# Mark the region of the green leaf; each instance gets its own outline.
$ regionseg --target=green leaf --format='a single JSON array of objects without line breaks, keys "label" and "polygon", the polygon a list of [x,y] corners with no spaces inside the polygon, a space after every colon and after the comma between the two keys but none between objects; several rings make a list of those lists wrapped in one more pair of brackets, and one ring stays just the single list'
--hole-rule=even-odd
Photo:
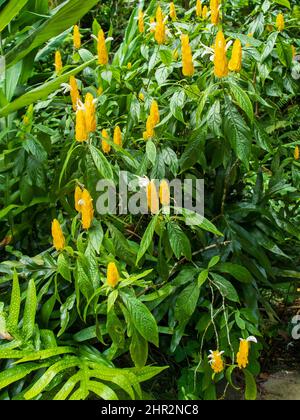
[{"label": "green leaf", "polygon": [[204,270],[199,274],[198,279],[198,287],[200,288],[205,284],[207,280],[209,275],[209,271],[208,270]]},{"label": "green leaf", "polygon": [[147,362],[148,356],[148,343],[138,332],[134,330],[133,333],[130,346],[130,352],[131,358],[134,363],[136,367],[141,368],[145,366]]},{"label": "green leaf", "polygon": [[176,92],[175,92],[170,101],[170,108],[171,112],[176,119],[184,123],[183,110],[185,102],[185,92],[183,89]]},{"label": "green leaf", "polygon": [[186,224],[190,226],[197,226],[204,230],[205,230],[214,234],[215,235],[219,236],[223,236],[223,234],[216,228],[217,227],[204,217],[190,210],[181,208],[175,208],[176,212],[177,210],[180,215],[182,213],[185,219]]},{"label": "green leaf", "polygon": [[0,34],[6,27],[6,26],[10,24],[12,20],[19,12],[25,5],[28,1],[29,0],[9,0],[5,7],[1,10],[0,15]]},{"label": "green leaf", "polygon": [[37,300],[35,283],[33,279],[32,278],[29,282],[28,286],[26,299],[23,320],[23,328],[22,332],[23,334],[24,340],[28,340],[29,339],[33,336],[35,323],[35,319],[37,307]]},{"label": "green leaf", "polygon": [[158,327],[155,320],[153,316],[147,307],[141,302],[137,299],[133,297],[126,295],[122,292],[122,297],[125,303],[133,322],[134,326],[144,339],[152,343],[158,347],[159,340],[158,333]]},{"label": "green leaf", "polygon": [[229,300],[235,302],[239,303],[239,297],[236,290],[232,284],[227,280],[218,274],[212,273],[213,281],[214,279],[214,284],[217,288],[221,294],[223,296]]},{"label": "green leaf", "polygon": [[13,284],[12,288],[10,304],[9,313],[7,324],[8,325],[8,329],[12,331],[12,332],[17,329],[19,320],[20,309],[21,303],[21,298],[19,282],[18,275],[16,271],[14,271],[13,278]]},{"label": "green leaf", "polygon": [[61,276],[66,280],[70,282],[71,280],[71,272],[69,266],[70,265],[69,261],[67,261],[66,257],[61,253],[58,258],[58,271]]},{"label": "green leaf", "polygon": [[152,164],[154,166],[156,161],[157,153],[156,147],[154,143],[150,140],[146,142],[146,153],[149,160]]},{"label": "green leaf", "polygon": [[245,399],[249,401],[256,400],[257,398],[257,387],[255,379],[251,372],[247,371],[249,370],[244,369],[243,371],[245,378],[246,384],[245,395]]},{"label": "green leaf", "polygon": [[261,58],[261,64],[267,59],[272,52],[276,43],[277,38],[278,36],[278,32],[274,32],[270,34],[265,44],[264,50],[263,50]]},{"label": "green leaf", "polygon": [[231,274],[234,278],[242,283],[251,283],[253,279],[251,273],[244,267],[240,265],[231,263],[220,263],[216,268],[216,270],[222,273],[226,273]]},{"label": "green leaf", "polygon": [[249,168],[249,164],[251,153],[251,147],[252,143],[251,132],[248,126],[232,102],[227,99],[226,101],[225,114],[225,123],[224,127],[226,136],[230,142],[238,158],[243,162],[247,169]]},{"label": "green leaf", "polygon": [[101,151],[92,145],[89,146],[91,155],[97,169],[100,175],[105,179],[113,180],[114,179],[113,172],[111,166],[106,158]]},{"label": "green leaf", "polygon": [[75,349],[74,348],[65,346],[66,347],[58,347],[50,349],[37,351],[30,354],[17,361],[15,364],[17,364],[34,361],[40,360],[44,360],[55,356],[71,353],[75,353]]},{"label": "green leaf", "polygon": [[102,383],[94,381],[88,381],[87,385],[89,390],[104,400],[118,400],[117,394],[109,387],[106,385]]},{"label": "green leaf", "polygon": [[167,224],[167,227],[168,235],[171,247],[177,259],[180,259],[181,256],[186,256],[187,260],[191,260],[192,258],[191,244],[188,238],[184,233],[178,224],[174,223],[175,222],[171,222]]},{"label": "green leaf", "polygon": [[254,114],[252,102],[246,92],[237,85],[232,83],[230,83],[230,89],[233,96],[237,102],[239,106],[246,114],[251,122],[255,121],[254,120]]},{"label": "green leaf", "polygon": [[139,252],[138,252],[136,264],[138,264],[141,259],[145,254],[149,248],[152,242],[155,230],[159,215],[155,215],[152,219],[147,228],[143,236],[140,246]]},{"label": "green leaf", "polygon": [[196,309],[198,301],[200,294],[200,289],[197,282],[193,282],[187,286],[179,295],[176,300],[175,309],[175,316],[176,320],[178,320],[180,324],[184,324],[189,321],[191,317]]},{"label": "green leaf", "polygon": [[27,37],[8,52],[5,57],[8,67],[13,65],[35,49],[50,39],[58,35],[72,26],[94,6],[98,3],[99,0],[85,0],[85,3],[80,0],[69,0],[64,3],[62,7],[60,7],[56,13],[36,29],[31,32]]},{"label": "green leaf", "polygon": [[286,7],[290,9],[291,9],[290,1],[288,0],[273,0],[274,2],[278,4]]},{"label": "green leaf", "polygon": [[47,364],[43,365],[43,364],[30,363],[23,366],[15,366],[13,367],[0,372],[0,389],[6,388],[11,384],[16,382],[24,378],[28,375],[35,370],[41,369],[42,367],[47,366]]},{"label": "green leaf", "polygon": [[51,93],[61,88],[61,84],[69,82],[70,76],[75,75],[79,73],[84,69],[96,61],[94,58],[91,62],[85,63],[77,67],[73,70],[60,76],[55,79],[45,83],[39,87],[31,90],[7,105],[0,109],[0,117],[6,116],[39,100],[48,98]]}]

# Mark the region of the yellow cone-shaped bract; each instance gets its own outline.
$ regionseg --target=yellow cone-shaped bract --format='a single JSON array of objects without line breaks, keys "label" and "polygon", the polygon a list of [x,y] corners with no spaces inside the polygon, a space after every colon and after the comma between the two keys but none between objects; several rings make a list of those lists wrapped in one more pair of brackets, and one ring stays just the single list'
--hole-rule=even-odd
[{"label": "yellow cone-shaped bract", "polygon": [[73,35],[73,40],[74,48],[78,50],[81,46],[81,38],[80,31],[78,25],[76,25],[74,26]]},{"label": "yellow cone-shaped bract", "polygon": [[86,129],[88,133],[91,133],[96,131],[96,111],[95,100],[92,94],[91,93],[87,93],[85,100],[85,111],[86,125]]},{"label": "yellow cone-shaped bract", "polygon": [[234,43],[232,52],[232,56],[229,62],[228,67],[230,71],[239,72],[241,71],[242,67],[242,46],[241,41],[237,39]]},{"label": "yellow cone-shaped bract", "polygon": [[300,156],[300,150],[299,146],[296,146],[294,152],[294,156],[295,160],[299,160]]},{"label": "yellow cone-shaped bract", "polygon": [[202,17],[203,19],[207,19],[208,15],[208,7],[206,6],[204,6],[202,12]]},{"label": "yellow cone-shaped bract", "polygon": [[176,21],[177,20],[177,16],[176,9],[174,2],[171,2],[170,5],[170,16],[173,21]]},{"label": "yellow cone-shaped bract", "polygon": [[222,353],[218,351],[214,351],[210,356],[210,361],[211,367],[215,374],[219,374],[219,373],[223,372],[224,368],[224,363],[222,357]]},{"label": "yellow cone-shaped bract", "polygon": [[64,249],[65,247],[65,238],[60,224],[57,219],[54,219],[52,223],[52,231],[53,245],[57,251],[60,251]]},{"label": "yellow cone-shaped bract", "polygon": [[88,134],[86,126],[86,117],[84,109],[81,108],[77,110],[76,115],[76,141],[81,142],[87,141],[88,139]]},{"label": "yellow cone-shaped bract", "polygon": [[276,26],[278,30],[278,31],[282,32],[285,28],[285,24],[284,15],[281,13],[280,12],[277,16],[276,21]]},{"label": "yellow cone-shaped bract", "polygon": [[147,203],[148,207],[152,214],[158,214],[159,212],[159,198],[156,186],[154,181],[152,181],[148,184],[147,189]]},{"label": "yellow cone-shaped bract", "polygon": [[81,212],[82,204],[81,199],[82,201],[82,196],[83,192],[81,188],[78,186],[76,186],[74,197],[75,204],[75,208],[77,212]]},{"label": "yellow cone-shaped bract", "polygon": [[108,54],[105,40],[105,36],[103,31],[101,28],[98,34],[98,64],[103,65],[109,64],[108,63]]},{"label": "yellow cone-shaped bract", "polygon": [[219,11],[220,1],[218,0],[210,0],[211,18],[211,23],[215,25],[217,25],[219,22]]},{"label": "yellow cone-shaped bract", "polygon": [[118,145],[118,146],[122,147],[122,134],[121,130],[119,126],[116,126],[114,132],[113,141],[114,139],[114,144]]},{"label": "yellow cone-shaped bract", "polygon": [[56,73],[60,73],[63,67],[61,55],[60,51],[56,51],[55,54],[55,69]]},{"label": "yellow cone-shaped bract", "polygon": [[189,41],[189,36],[185,34],[181,35],[182,56],[182,66],[183,75],[187,77],[190,77],[194,75],[195,70],[193,62],[192,50]]},{"label": "yellow cone-shaped bract", "polygon": [[144,20],[144,14],[142,10],[140,9],[139,8],[138,17],[138,28],[140,33],[144,33],[145,29]]},{"label": "yellow cone-shaped bract", "polygon": [[151,105],[150,114],[152,118],[152,121],[154,125],[154,128],[158,123],[159,125],[160,119],[160,115],[159,108],[158,104],[156,100],[153,100]]},{"label": "yellow cone-shaped bract", "polygon": [[78,110],[77,109],[79,99],[80,101],[80,96],[76,79],[73,75],[72,77],[71,75],[69,83],[70,85],[70,94],[74,111]]},{"label": "yellow cone-shaped bract", "polygon": [[82,192],[81,200],[79,202],[80,208],[81,206],[82,221],[82,225],[83,229],[88,230],[91,226],[93,220],[94,214],[93,201],[91,196],[89,192],[85,189]]},{"label": "yellow cone-shaped bract", "polygon": [[237,358],[237,362],[240,369],[244,369],[248,366],[249,362],[249,356],[250,344],[247,340],[243,339],[241,339],[240,342],[239,353],[238,351]]},{"label": "yellow cone-shaped bract", "polygon": [[116,262],[111,262],[108,264],[107,271],[107,283],[110,287],[115,288],[118,284],[120,279],[120,275],[117,267],[115,263]]},{"label": "yellow cone-shaped bract", "polygon": [[156,22],[155,35],[155,39],[160,46],[166,42],[166,25],[164,19],[165,19],[162,10],[160,6],[157,8],[156,17]]},{"label": "yellow cone-shaped bract", "polygon": [[105,140],[109,140],[109,135],[107,131],[108,130],[103,129],[102,132],[102,149],[105,154],[109,154],[111,150],[111,145]]},{"label": "yellow cone-shaped bract", "polygon": [[170,206],[170,189],[168,181],[164,180],[160,183],[160,190],[159,194],[160,196],[160,202],[162,205],[163,206]]},{"label": "yellow cone-shaped bract", "polygon": [[202,4],[201,0],[197,0],[196,5],[196,15],[197,17],[201,17],[202,15]]},{"label": "yellow cone-shaped bract", "polygon": [[215,76],[219,78],[222,78],[228,75],[228,64],[226,54],[226,41],[224,35],[222,31],[219,31],[217,35],[215,45],[214,70]]}]

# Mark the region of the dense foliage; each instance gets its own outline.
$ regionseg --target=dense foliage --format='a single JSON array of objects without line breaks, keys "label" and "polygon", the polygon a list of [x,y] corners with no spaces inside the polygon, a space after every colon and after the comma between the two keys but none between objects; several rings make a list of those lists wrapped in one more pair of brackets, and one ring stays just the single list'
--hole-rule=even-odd
[{"label": "dense foliage", "polygon": [[[294,296],[299,287],[300,237],[299,87],[300,11],[294,0],[173,2],[142,1],[134,8],[123,37],[120,17],[105,20],[100,12],[105,5],[95,0],[69,0],[49,8],[48,1],[0,0],[1,60],[0,103],[0,205],[0,399],[176,398],[183,399],[217,399],[225,395],[229,386],[243,388],[247,399],[256,399],[255,377],[260,371],[260,355],[278,318],[272,300],[274,296]],[[106,178],[117,184],[121,170],[130,179],[205,179],[205,220],[188,210],[178,214],[155,209],[147,185],[149,207],[153,215],[99,215],[96,209],[98,180]],[[136,2],[113,2],[115,7],[133,6]],[[167,199],[173,211],[177,204]],[[140,384],[153,379],[150,387]]]}]

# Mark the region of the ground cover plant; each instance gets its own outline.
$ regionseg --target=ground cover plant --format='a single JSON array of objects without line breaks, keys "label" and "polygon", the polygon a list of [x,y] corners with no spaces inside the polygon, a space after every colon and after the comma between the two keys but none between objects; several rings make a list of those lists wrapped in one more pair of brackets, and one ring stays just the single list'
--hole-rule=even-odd
[{"label": "ground cover plant", "polygon": [[[117,12],[104,19],[107,3],[95,0],[55,2],[0,0],[1,61],[0,100],[0,253],[0,400],[149,399],[213,400],[225,398],[230,388],[241,391],[247,400],[257,399],[256,378],[261,370],[261,356],[280,322],[274,301],[284,298],[292,303],[299,291],[299,224],[300,174],[299,147],[300,11],[296,1],[162,1],[114,2],[113,7],[132,12],[127,24]],[[113,189],[126,174],[127,183],[136,179],[143,192],[147,214],[98,214],[99,180],[110,180]],[[167,182],[175,179],[190,180],[193,186],[191,197],[196,197],[196,180],[204,179],[204,219],[188,208],[181,210]],[[159,180],[158,189],[153,180]]]}]

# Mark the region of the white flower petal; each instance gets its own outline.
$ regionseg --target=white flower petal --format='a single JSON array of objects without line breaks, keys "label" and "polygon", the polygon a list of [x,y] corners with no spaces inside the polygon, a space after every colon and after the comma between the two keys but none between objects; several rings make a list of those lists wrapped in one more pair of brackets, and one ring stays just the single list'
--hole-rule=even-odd
[{"label": "white flower petal", "polygon": [[247,342],[252,342],[257,344],[258,342],[256,338],[257,337],[251,336],[247,338]]}]

